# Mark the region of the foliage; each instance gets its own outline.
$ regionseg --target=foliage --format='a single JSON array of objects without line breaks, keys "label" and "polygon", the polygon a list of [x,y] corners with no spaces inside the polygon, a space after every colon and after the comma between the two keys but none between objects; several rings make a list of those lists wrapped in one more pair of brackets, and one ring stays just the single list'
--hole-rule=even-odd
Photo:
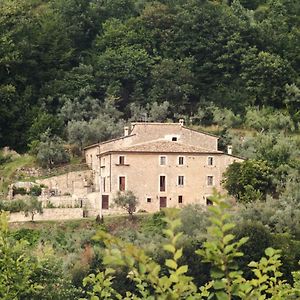
[{"label": "foliage", "polygon": [[36,197],[41,195],[42,190],[41,186],[37,185],[35,185],[31,187],[29,191],[29,195],[33,196],[37,196]]},{"label": "foliage", "polygon": [[138,204],[138,200],[132,191],[123,191],[125,192],[118,191],[117,194],[113,200],[114,206],[124,209],[131,217],[135,211]]},{"label": "foliage", "polygon": [[262,132],[266,130],[283,130],[287,131],[289,130],[293,131],[295,129],[294,124],[290,116],[286,113],[279,111],[275,111],[269,108],[256,109],[248,106],[245,118],[245,124],[248,128],[252,128]]},{"label": "foliage", "polygon": [[163,229],[165,229],[166,225],[166,222],[162,219],[165,217],[165,213],[162,211],[155,213],[143,223],[143,232],[148,233],[151,235],[156,234],[161,234]]},{"label": "foliage", "polygon": [[227,189],[228,193],[236,198],[240,202],[249,202],[257,200],[264,200],[267,194],[274,192],[275,187],[272,183],[272,170],[265,161],[253,160],[247,160],[242,162],[235,162],[229,166],[224,174],[223,185]]},{"label": "foliage", "polygon": [[25,217],[26,216],[31,215],[31,221],[34,221],[34,217],[37,213],[41,214],[43,213],[42,202],[37,199],[37,197],[31,197],[25,202],[26,204],[24,208]]},{"label": "foliage", "polygon": [[56,136],[52,137],[47,133],[43,135],[42,139],[38,144],[34,150],[35,151],[37,156],[37,160],[42,167],[47,168],[52,168],[55,166],[60,164],[69,162],[70,158],[69,155],[64,148],[63,143],[63,142],[60,138]]},{"label": "foliage", "polygon": [[27,193],[26,189],[22,187],[15,187],[14,185],[13,190],[13,195],[19,195],[17,194],[22,195],[26,195]]},{"label": "foliage", "polygon": [[1,165],[5,164],[11,161],[11,159],[12,159],[10,155],[3,155],[2,151],[1,153],[0,151],[0,165]]},{"label": "foliage", "polygon": [[0,201],[0,210],[12,212],[17,212],[24,211],[26,204],[24,200],[18,199],[18,200]]},{"label": "foliage", "polygon": [[[293,128],[299,121],[299,31],[299,4],[294,1],[273,0],[267,1],[159,1],[117,0],[113,2],[100,1],[67,0],[65,4],[60,0],[3,0],[1,4],[0,29],[0,96],[2,103],[0,110],[0,146],[8,146],[19,151],[24,151],[41,139],[41,135],[48,130],[52,136],[66,137],[65,133],[69,122],[91,122],[97,119],[99,124],[103,114],[111,127],[116,120],[122,123],[135,116],[131,113],[132,103],[148,113],[149,119],[160,121],[177,118],[177,114],[189,116],[211,103],[217,108],[213,117],[207,112],[200,118],[202,124],[213,120],[220,125],[237,126],[247,106],[270,107],[275,110],[280,109],[280,127],[293,121]],[[103,112],[103,105],[108,95],[112,95],[118,99],[117,111],[123,115],[116,118]],[[100,131],[90,140],[81,134],[86,130],[80,130],[80,136],[70,138],[71,142],[84,143],[103,138]]]},{"label": "foliage", "polygon": [[[105,270],[96,274],[91,274],[84,279],[84,286],[90,285],[92,289],[88,293],[91,299],[201,299],[263,299],[267,298],[274,299],[287,299],[288,297],[299,296],[298,283],[293,287],[279,278],[283,275],[279,270],[281,264],[279,251],[269,248],[265,249],[265,256],[257,262],[253,261],[248,264],[254,275],[251,279],[245,279],[235,260],[243,255],[239,248],[247,242],[247,238],[242,238],[234,241],[235,236],[230,232],[235,226],[230,220],[230,216],[227,211],[230,206],[215,195],[213,200],[216,205],[209,207],[211,213],[207,239],[202,248],[196,251],[206,261],[211,263],[211,280],[198,289],[193,282],[193,278],[186,275],[189,266],[179,264],[184,249],[178,247],[178,242],[182,234],[175,231],[181,223],[178,217],[178,210],[166,210],[167,229],[163,230],[168,239],[162,248],[171,256],[164,262],[165,272],[161,274],[163,266],[155,262],[141,249],[126,243],[104,232],[98,232],[95,238],[104,242],[106,246],[106,252],[103,259],[104,264],[108,266]],[[128,270],[128,276],[135,286],[135,291],[128,291],[122,295],[112,287],[117,266],[126,266]],[[296,272],[293,277],[297,278]]]},{"label": "foliage", "polygon": [[35,271],[37,267],[36,263],[30,259],[28,252],[28,243],[24,240],[16,241],[9,238],[7,219],[6,215],[4,213],[0,213],[0,288],[0,297],[5,300],[18,299],[26,295],[39,289],[39,285],[32,280],[32,275]]}]

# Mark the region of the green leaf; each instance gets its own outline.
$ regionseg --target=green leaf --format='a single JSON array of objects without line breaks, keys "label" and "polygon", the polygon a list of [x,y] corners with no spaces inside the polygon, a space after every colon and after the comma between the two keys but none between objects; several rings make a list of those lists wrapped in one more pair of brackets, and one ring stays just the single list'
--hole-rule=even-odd
[{"label": "green leaf", "polygon": [[227,244],[234,239],[235,236],[231,234],[227,234],[229,235],[225,235],[223,239],[223,243],[226,244]]},{"label": "green leaf", "polygon": [[213,285],[214,289],[218,290],[223,289],[226,287],[226,282],[223,280],[217,280],[215,281],[214,281]]},{"label": "green leaf", "polygon": [[173,273],[172,275],[171,273],[170,280],[175,283],[179,281],[179,279],[176,273]]},{"label": "green leaf", "polygon": [[186,273],[188,270],[188,266],[186,265],[182,265],[184,266],[180,266],[176,271],[176,274],[179,275]]},{"label": "green leaf", "polygon": [[218,291],[215,293],[218,300],[226,300],[230,299],[228,295],[223,291]]},{"label": "green leaf", "polygon": [[163,249],[169,252],[174,253],[175,253],[176,249],[172,244],[165,244],[167,245],[163,245]]},{"label": "green leaf", "polygon": [[224,272],[219,269],[215,268],[212,268],[211,271],[211,276],[213,279],[217,279],[225,277],[224,276]]},{"label": "green leaf", "polygon": [[177,261],[180,257],[181,259],[182,255],[183,249],[181,248],[182,249],[178,249],[174,255],[174,260],[176,260]]},{"label": "green leaf", "polygon": [[177,269],[177,264],[174,260],[170,259],[166,259],[165,264],[167,266],[172,269]]},{"label": "green leaf", "polygon": [[276,251],[272,248],[270,247],[265,250],[265,254],[269,257],[271,257],[275,255],[276,253]]},{"label": "green leaf", "polygon": [[228,223],[226,224],[222,227],[222,231],[225,232],[230,230],[234,228],[236,225],[232,223]]}]

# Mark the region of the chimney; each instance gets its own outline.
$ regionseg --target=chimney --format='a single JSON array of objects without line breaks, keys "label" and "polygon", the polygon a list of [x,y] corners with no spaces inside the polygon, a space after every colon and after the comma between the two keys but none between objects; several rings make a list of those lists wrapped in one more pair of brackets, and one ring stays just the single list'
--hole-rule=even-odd
[{"label": "chimney", "polygon": [[126,126],[124,128],[124,136],[128,136],[129,134],[129,128],[130,127]]},{"label": "chimney", "polygon": [[180,121],[179,122],[180,126],[183,126],[184,124],[184,119],[182,118],[178,120]]},{"label": "chimney", "polygon": [[232,145],[228,145],[227,148],[227,153],[230,155],[232,155]]}]

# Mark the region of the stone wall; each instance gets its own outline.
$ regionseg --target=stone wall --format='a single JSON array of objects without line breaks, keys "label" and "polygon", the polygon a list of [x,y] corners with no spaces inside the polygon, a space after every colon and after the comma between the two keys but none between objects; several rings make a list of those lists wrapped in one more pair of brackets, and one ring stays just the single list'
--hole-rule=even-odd
[{"label": "stone wall", "polygon": [[39,184],[44,184],[50,190],[54,192],[56,196],[69,195],[76,195],[79,197],[85,196],[88,192],[89,193],[94,180],[93,177],[93,173],[91,170],[81,171],[72,172],[61,175],[48,178],[35,181]]},{"label": "stone wall", "polygon": [[[51,209],[43,209],[43,213],[41,214],[36,214],[34,217],[34,221],[41,221],[54,220],[56,221],[61,220],[78,219],[82,219],[83,217],[83,209],[81,208],[55,208]],[[16,213],[11,213],[9,217],[9,222],[24,222],[31,221],[31,216],[29,215],[26,217],[23,212],[20,212]]]}]

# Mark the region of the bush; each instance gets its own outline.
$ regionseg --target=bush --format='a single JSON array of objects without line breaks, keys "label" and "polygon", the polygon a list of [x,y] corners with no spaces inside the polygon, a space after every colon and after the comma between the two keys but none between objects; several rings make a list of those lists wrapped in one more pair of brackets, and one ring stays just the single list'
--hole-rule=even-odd
[{"label": "bush", "polygon": [[48,133],[45,133],[42,137],[40,142],[35,146],[37,159],[38,163],[44,168],[52,168],[63,163],[67,163],[70,161],[70,157],[64,147],[63,140],[60,138],[56,136],[51,137]]},{"label": "bush", "polygon": [[33,246],[37,245],[38,242],[40,238],[40,232],[39,230],[24,228],[22,228],[18,230],[11,233],[11,234],[14,239],[19,241],[23,239],[24,240],[26,240],[29,244],[29,245]]},{"label": "bush", "polygon": [[223,186],[227,189],[228,193],[236,198],[240,202],[249,202],[259,200],[265,200],[268,193],[274,193],[276,189],[272,181],[272,170],[265,161],[255,160],[248,160],[241,162],[235,162],[227,167],[225,174],[224,172]]},{"label": "bush", "polygon": [[[209,219],[211,224],[207,229],[207,240],[195,252],[206,262],[210,264],[210,277],[201,287],[197,287],[193,277],[188,276],[189,266],[182,264],[183,249],[180,245],[180,239],[183,233],[177,231],[181,223],[178,217],[178,209],[166,209],[166,219],[167,227],[164,231],[167,239],[162,245],[166,255],[164,262],[157,263],[142,249],[103,232],[98,232],[95,238],[104,242],[106,247],[102,263],[107,266],[104,270],[88,276],[84,279],[83,284],[89,287],[88,296],[97,299],[121,299],[125,297],[131,299],[151,299],[155,297],[159,299],[281,299],[297,298],[300,294],[299,281],[292,286],[281,280],[282,273],[278,270],[281,264],[279,251],[269,248],[264,251],[264,256],[257,261],[251,261],[248,265],[252,275],[250,279],[245,278],[237,263],[237,259],[243,256],[241,249],[248,239],[246,238],[236,239],[232,232],[236,225],[230,222],[229,205],[214,194],[212,201],[216,204],[208,208],[211,214]],[[127,272],[127,278],[131,280],[131,289],[123,291],[115,289],[113,283],[117,270],[125,267]],[[300,272],[296,272],[294,278],[299,280]],[[255,229],[255,234],[259,233]]]},{"label": "bush", "polygon": [[3,155],[0,151],[0,165],[6,164],[7,163],[11,161],[12,160],[12,156],[10,155]]},{"label": "bush", "polygon": [[26,204],[24,200],[8,200],[10,201],[4,200],[6,201],[0,201],[0,210],[7,211],[12,212],[10,213],[24,211]]},{"label": "bush", "polygon": [[165,216],[165,214],[163,211],[159,211],[150,216],[147,220],[143,222],[142,226],[143,232],[145,232],[147,234],[161,234],[163,229],[166,227],[166,222],[163,220]]},{"label": "bush", "polygon": [[36,185],[32,187],[31,186],[29,193],[29,195],[34,196],[40,196],[42,191],[42,190],[41,186]]},{"label": "bush", "polygon": [[26,195],[27,193],[26,189],[22,187],[15,187],[14,185],[13,190],[13,195],[18,195],[16,194],[22,195]]}]

